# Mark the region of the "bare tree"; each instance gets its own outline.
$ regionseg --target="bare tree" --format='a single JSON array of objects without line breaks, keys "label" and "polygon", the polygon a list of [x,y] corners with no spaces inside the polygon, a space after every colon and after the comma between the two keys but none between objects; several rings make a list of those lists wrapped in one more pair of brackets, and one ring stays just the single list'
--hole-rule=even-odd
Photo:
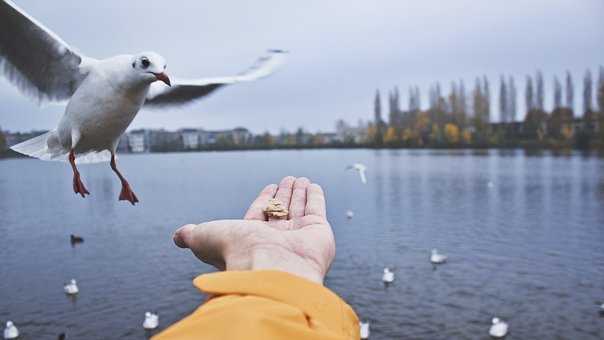
[{"label": "bare tree", "polygon": [[562,87],[560,82],[557,76],[555,76],[554,79],[554,109],[560,109],[562,106]]},{"label": "bare tree", "polygon": [[526,81],[525,97],[526,111],[528,112],[534,109],[535,107],[534,93],[532,77],[528,74]]},{"label": "bare tree", "polygon": [[568,70],[566,73],[566,89],[565,87],[566,95],[565,93],[566,99],[566,107],[574,111],[574,87],[571,73]]},{"label": "bare tree", "polygon": [[516,101],[517,95],[517,91],[515,86],[514,79],[511,75],[509,78],[508,86],[509,84],[509,101],[507,106],[508,106],[511,123],[516,121],[517,111],[517,105]]},{"label": "bare tree", "polygon": [[585,114],[589,113],[593,111],[592,103],[593,93],[593,88],[591,71],[588,69],[585,74],[584,78],[583,95],[583,111]]},{"label": "bare tree", "polygon": [[508,122],[509,120],[508,97],[508,92],[506,83],[505,78],[502,74],[500,77],[499,106],[499,111],[500,121],[503,122]]},{"label": "bare tree", "polygon": [[536,98],[535,107],[543,112],[544,108],[544,85],[543,76],[541,71],[537,71],[536,78]]}]

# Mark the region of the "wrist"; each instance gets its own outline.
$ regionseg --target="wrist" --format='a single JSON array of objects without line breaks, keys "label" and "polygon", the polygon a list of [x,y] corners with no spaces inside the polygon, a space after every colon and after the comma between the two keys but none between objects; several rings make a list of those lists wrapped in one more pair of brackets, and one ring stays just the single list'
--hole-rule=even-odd
[{"label": "wrist", "polygon": [[226,264],[226,270],[274,270],[286,272],[306,279],[316,283],[323,284],[324,274],[319,266],[288,249],[278,245],[266,245],[268,246],[256,247],[245,254],[233,254],[230,256],[225,256]]}]

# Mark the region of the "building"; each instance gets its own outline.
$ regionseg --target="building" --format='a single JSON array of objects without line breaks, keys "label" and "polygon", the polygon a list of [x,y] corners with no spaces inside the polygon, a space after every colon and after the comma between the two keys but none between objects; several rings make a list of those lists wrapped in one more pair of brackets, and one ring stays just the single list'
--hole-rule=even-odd
[{"label": "building", "polygon": [[190,129],[183,129],[179,130],[182,140],[182,144],[184,149],[187,150],[195,150],[199,148],[200,146],[200,131],[197,129],[192,129],[188,128]]},{"label": "building", "polygon": [[130,152],[135,153],[141,153],[150,151],[148,131],[143,129],[138,130],[134,130],[128,133],[128,145]]}]

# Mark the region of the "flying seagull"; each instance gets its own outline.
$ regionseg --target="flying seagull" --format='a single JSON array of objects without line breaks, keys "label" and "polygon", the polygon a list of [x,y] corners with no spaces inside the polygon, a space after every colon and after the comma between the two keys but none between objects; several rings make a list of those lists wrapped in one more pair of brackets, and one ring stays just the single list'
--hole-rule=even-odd
[{"label": "flying seagull", "polygon": [[368,183],[367,182],[366,175],[366,166],[363,164],[359,163],[355,163],[355,164],[350,165],[345,169],[349,170],[353,170],[357,171],[360,177],[361,182],[364,184]]},{"label": "flying seagull", "polygon": [[283,63],[286,51],[280,50],[271,50],[246,71],[234,76],[198,79],[170,79],[166,73],[166,60],[155,52],[144,52],[134,55],[120,55],[104,59],[96,59],[82,55],[49,30],[10,1],[0,0],[0,71],[25,94],[41,102],[52,101],[67,101],[65,111],[56,128],[42,135],[13,146],[14,151],[44,160],[70,161],[73,172],[73,191],[83,197],[89,194],[81,179],[76,164],[109,161],[112,169],[120,179],[122,186],[119,200],[127,200],[133,205],[139,201],[127,181],[117,168],[115,153],[121,136],[142,107],[157,108],[182,105],[203,97],[223,86],[240,82],[252,81],[269,75]]}]

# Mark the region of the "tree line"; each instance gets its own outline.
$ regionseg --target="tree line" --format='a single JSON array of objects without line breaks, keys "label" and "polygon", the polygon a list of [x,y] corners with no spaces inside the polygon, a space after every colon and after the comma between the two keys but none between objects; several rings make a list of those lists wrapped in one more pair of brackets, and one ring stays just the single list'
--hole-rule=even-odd
[{"label": "tree line", "polygon": [[[567,71],[562,82],[558,76],[552,78],[552,109],[548,112],[545,107],[545,83],[542,71],[526,76],[524,92],[525,114],[521,118],[518,108],[518,91],[514,77],[501,75],[498,81],[498,94],[494,96],[488,77],[476,77],[472,90],[468,90],[463,80],[451,81],[446,94],[439,81],[429,87],[427,109],[422,110],[421,94],[418,86],[409,86],[407,110],[401,110],[401,95],[397,86],[387,92],[387,107],[383,107],[382,95],[378,89],[374,97],[373,119],[368,128],[368,143],[373,146],[410,147],[466,146],[473,147],[561,147],[602,148],[604,144],[604,67],[599,66],[597,81],[593,79],[591,71],[587,70],[583,77],[582,110],[575,111],[575,90],[572,74]],[[499,121],[495,122],[491,107],[498,107]],[[495,96],[498,103],[490,103]]]}]

